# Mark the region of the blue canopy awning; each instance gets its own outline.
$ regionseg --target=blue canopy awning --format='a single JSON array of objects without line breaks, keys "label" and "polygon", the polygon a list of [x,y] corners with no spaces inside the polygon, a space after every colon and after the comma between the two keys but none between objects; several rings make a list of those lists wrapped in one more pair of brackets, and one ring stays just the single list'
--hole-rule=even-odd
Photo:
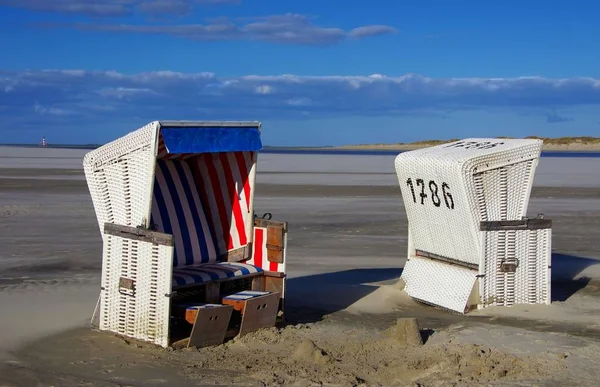
[{"label": "blue canopy awning", "polygon": [[253,127],[189,127],[162,127],[161,130],[162,137],[169,154],[184,154],[247,151],[260,151],[262,147],[259,128]]}]

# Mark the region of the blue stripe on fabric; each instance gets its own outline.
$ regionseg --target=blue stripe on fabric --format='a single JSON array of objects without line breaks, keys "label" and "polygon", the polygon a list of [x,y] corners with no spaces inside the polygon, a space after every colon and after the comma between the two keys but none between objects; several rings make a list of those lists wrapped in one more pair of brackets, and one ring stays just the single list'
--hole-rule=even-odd
[{"label": "blue stripe on fabric", "polygon": [[242,275],[246,275],[254,273],[254,272],[250,270],[250,268],[257,269],[257,273],[259,268],[252,265],[244,264],[238,264],[222,263],[221,266],[233,268],[240,271]]},{"label": "blue stripe on fabric", "polygon": [[[202,162],[202,158],[191,158],[187,160],[190,169],[193,174],[197,174],[198,178],[193,181],[197,193],[198,191],[200,205],[203,207],[210,208],[210,201],[204,203],[202,192],[205,188],[205,184],[204,179],[200,178],[202,173],[198,163]],[[217,238],[217,231],[213,227],[213,220],[211,216],[209,220],[209,212],[204,212],[203,208],[203,215],[205,219],[207,226],[209,230],[212,241],[213,250],[216,256],[220,255],[219,254],[219,246]],[[210,187],[207,187],[206,192],[209,193],[211,192]],[[206,262],[211,262],[210,256]]]},{"label": "blue stripe on fabric", "polygon": [[202,276],[196,273],[192,273],[188,271],[185,271],[183,274],[187,276],[192,278],[192,282],[190,282],[184,279],[184,283],[180,285],[196,284],[201,283],[202,283],[206,281]]},{"label": "blue stripe on fabric", "polygon": [[196,153],[228,152],[239,151],[260,151],[262,148],[262,143],[258,127],[161,127],[161,133],[166,147],[169,154]]},{"label": "blue stripe on fabric", "polygon": [[248,272],[245,274],[251,274],[257,272],[261,272],[264,270],[261,268],[250,264],[238,263],[222,263],[219,265],[242,269]]},{"label": "blue stripe on fabric", "polygon": [[[246,264],[204,264],[206,265],[183,267],[174,270],[173,278],[176,283],[174,286],[181,286],[195,284],[200,284],[221,279],[218,273],[222,273],[226,275],[226,278],[238,277],[242,277],[253,273],[252,270],[256,270],[256,272],[262,272],[262,269],[252,265]],[[210,280],[205,279],[201,274],[209,275]],[[261,292],[247,292],[247,294],[257,294]],[[191,283],[189,277],[193,281]]]},{"label": "blue stripe on fabric", "polygon": [[264,271],[263,268],[252,265],[247,265],[250,267],[255,270],[257,271],[255,272],[262,272]]},{"label": "blue stripe on fabric", "polygon": [[186,284],[186,279],[176,274],[173,275],[173,280],[175,281],[177,286],[182,286]]},{"label": "blue stripe on fabric", "polygon": [[[173,234],[174,237],[182,240],[184,247],[184,252],[179,252],[184,254],[185,265],[189,265],[193,264],[193,250],[190,239],[185,222],[185,211],[182,206],[182,203],[177,192],[173,179],[166,163],[158,162],[159,167],[160,167],[168,189],[170,193],[172,201],[176,214],[174,214],[177,218],[176,223],[179,229],[177,231],[177,235]],[[178,258],[177,262],[179,262]]]},{"label": "blue stripe on fabric", "polygon": [[[211,272],[209,269],[205,270],[202,269],[202,266],[196,267],[198,266],[194,267],[190,267],[186,272],[201,272],[210,276],[211,280],[213,280],[213,281],[221,279],[219,275],[213,271]],[[226,277],[230,277],[232,276],[226,275]]]},{"label": "blue stripe on fabric", "polygon": [[[196,203],[189,185],[195,186],[194,182],[189,182],[181,162],[175,162],[174,165],[179,175],[181,183],[183,188],[196,230],[198,243],[200,248],[200,262],[208,262],[209,257],[207,240],[203,230],[202,223],[200,219],[201,214],[199,209],[196,208]],[[192,263],[196,263],[193,256],[192,254],[191,259]],[[187,258],[186,260],[186,264],[190,264]],[[189,233],[185,233],[189,238]],[[200,202],[199,197],[197,202]],[[208,237],[212,240],[212,237]]]},{"label": "blue stripe on fabric", "polygon": [[[221,265],[211,265],[210,268],[211,269],[223,272],[229,277],[234,275],[233,273],[238,270],[233,268]],[[203,268],[207,265],[204,265]],[[231,276],[230,274],[231,272]]]},{"label": "blue stripe on fabric", "polygon": [[[170,220],[167,207],[159,182],[157,178],[155,178],[154,193],[154,199],[156,202],[161,217],[162,225],[158,225],[161,229],[161,231],[168,234],[173,235],[173,229]],[[177,252],[174,248],[173,265],[176,266],[177,260]]]},{"label": "blue stripe on fabric", "polygon": [[238,267],[239,271],[244,275],[246,275],[251,274],[250,270],[246,267]]},{"label": "blue stripe on fabric", "polygon": [[211,282],[215,280],[211,275],[202,271],[191,270],[194,268],[191,266],[189,267],[185,267],[178,270],[182,273],[187,273],[191,275],[194,275],[194,277],[200,277],[202,282]]}]

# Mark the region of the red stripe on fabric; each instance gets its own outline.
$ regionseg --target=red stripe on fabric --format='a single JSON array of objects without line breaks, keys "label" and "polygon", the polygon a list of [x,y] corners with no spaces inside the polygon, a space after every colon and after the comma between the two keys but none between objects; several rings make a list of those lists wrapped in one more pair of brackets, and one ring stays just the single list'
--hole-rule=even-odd
[{"label": "red stripe on fabric", "polygon": [[230,227],[231,227],[223,199],[224,198],[219,179],[218,173],[214,164],[214,159],[215,155],[211,154],[207,154],[205,159],[213,191],[214,191],[217,204],[217,209],[221,223],[222,229],[222,234],[223,238],[227,238],[227,247],[230,251],[233,247],[233,240],[230,234]]},{"label": "red stripe on fabric", "polygon": [[243,189],[246,201],[248,208],[250,203],[250,189],[251,191],[249,177],[250,168],[247,166],[252,163],[246,163],[246,154],[252,152],[236,152],[235,156],[238,163],[239,172],[242,179],[244,183],[243,185]]},{"label": "red stripe on fabric", "polygon": [[264,230],[259,228],[254,228],[254,265],[258,267],[262,268],[263,254],[264,234]]},{"label": "red stripe on fabric", "polygon": [[236,188],[232,170],[232,167],[229,162],[229,159],[225,153],[221,153],[220,156],[225,176],[226,183],[231,201],[233,217],[235,218],[236,227],[238,232],[241,246],[246,245],[247,243],[247,239],[244,219]]}]

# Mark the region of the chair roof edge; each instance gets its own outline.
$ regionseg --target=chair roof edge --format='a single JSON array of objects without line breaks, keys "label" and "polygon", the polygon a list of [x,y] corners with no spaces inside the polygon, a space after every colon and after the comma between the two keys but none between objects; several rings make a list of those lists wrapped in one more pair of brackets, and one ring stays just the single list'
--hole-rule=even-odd
[{"label": "chair roof edge", "polygon": [[157,121],[160,127],[167,127],[172,128],[179,127],[183,128],[188,127],[220,127],[243,128],[260,128],[262,124],[258,121],[187,121],[183,120],[177,121],[163,120],[165,121]]}]

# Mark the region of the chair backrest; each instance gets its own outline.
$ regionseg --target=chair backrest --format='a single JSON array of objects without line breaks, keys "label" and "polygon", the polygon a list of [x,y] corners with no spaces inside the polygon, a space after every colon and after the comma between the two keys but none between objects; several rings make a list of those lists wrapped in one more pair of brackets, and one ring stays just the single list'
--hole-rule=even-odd
[{"label": "chair backrest", "polygon": [[542,140],[529,139],[500,139],[474,138],[399,154],[394,162],[408,218],[410,237],[413,249],[464,262],[479,264],[480,244],[479,222],[490,220],[515,220],[525,217],[534,174],[541,151]]},{"label": "chair backrest", "polygon": [[191,265],[195,263],[205,263],[217,261],[217,250],[215,244],[215,237],[206,215],[206,209],[201,199],[193,171],[189,164],[183,160],[158,160],[156,164],[155,177],[151,217],[151,223],[156,230],[173,235],[174,239],[174,266]]},{"label": "chair backrest", "polygon": [[101,233],[105,223],[110,223],[134,227],[149,227],[173,235],[175,243],[174,266],[215,262],[225,254],[249,244],[253,237],[253,193],[258,152],[262,149],[260,134],[261,126],[260,122],[244,122],[154,121],[87,154],[84,159],[84,169]]},{"label": "chair backrest", "polygon": [[160,130],[158,138],[151,220],[156,229],[174,236],[174,267],[216,262],[225,254],[248,245],[252,241],[253,218],[253,201],[254,177],[258,152],[261,147],[259,124],[248,123],[231,126],[192,126],[180,127],[167,124]]},{"label": "chair backrest", "polygon": [[148,124],[87,153],[84,158],[83,163],[86,179],[102,237],[105,223],[117,224],[134,227],[143,226],[148,226],[154,176],[153,172],[156,159],[156,138],[160,126],[159,122],[155,121]]},{"label": "chair backrest", "polygon": [[251,239],[252,222],[251,201],[251,191],[253,187],[250,177],[257,153],[240,151],[191,155],[168,159],[158,159],[156,165],[154,189],[151,219],[157,230],[174,235],[174,267],[217,262],[220,256],[230,251],[247,245]]}]

